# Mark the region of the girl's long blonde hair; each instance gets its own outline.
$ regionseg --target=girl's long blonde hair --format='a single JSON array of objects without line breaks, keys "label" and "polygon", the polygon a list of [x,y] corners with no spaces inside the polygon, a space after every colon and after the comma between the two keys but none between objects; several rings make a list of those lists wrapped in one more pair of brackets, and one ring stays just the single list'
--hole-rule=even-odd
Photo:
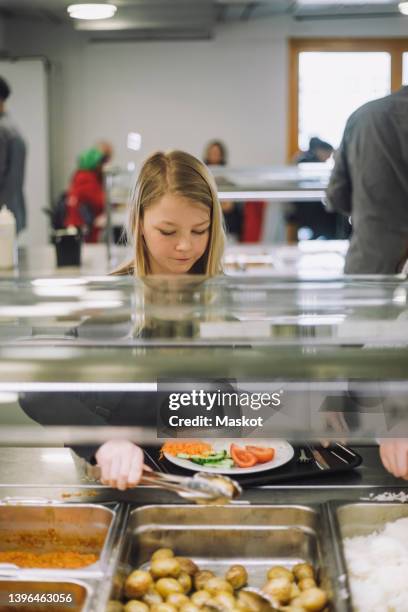
[{"label": "girl's long blonde hair", "polygon": [[149,257],[141,229],[144,212],[148,207],[156,203],[165,195],[171,193],[204,205],[209,209],[211,222],[209,240],[205,253],[194,265],[188,273],[212,276],[222,272],[222,259],[225,243],[225,235],[222,210],[218,199],[216,186],[212,176],[204,164],[196,158],[185,152],[176,150],[167,153],[161,152],[154,153],[144,162],[131,197],[127,235],[129,241],[133,241],[134,249],[134,260],[115,271],[116,274],[124,274],[133,273],[137,276],[143,277],[149,274]]}]

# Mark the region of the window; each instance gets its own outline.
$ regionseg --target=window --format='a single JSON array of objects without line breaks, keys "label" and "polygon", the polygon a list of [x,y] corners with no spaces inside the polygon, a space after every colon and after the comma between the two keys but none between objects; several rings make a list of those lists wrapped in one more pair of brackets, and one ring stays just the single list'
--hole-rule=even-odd
[{"label": "window", "polygon": [[408,52],[404,52],[403,55],[403,65],[402,70],[403,74],[402,79],[402,84],[404,85],[408,85]]},{"label": "window", "polygon": [[408,84],[408,39],[389,39],[352,40],[332,39],[312,40],[295,39],[290,41],[291,58],[290,65],[290,98],[288,156],[290,161],[299,150],[306,150],[311,137],[316,136],[332,144],[335,148],[339,146],[346,121],[352,112],[367,101],[384,96],[397,89],[404,83]]},{"label": "window", "polygon": [[331,144],[336,148],[339,146],[346,121],[352,112],[367,101],[387,95],[391,87],[391,58],[389,53],[317,52],[302,52],[299,57],[299,115],[298,138],[300,149],[307,150],[310,137],[317,136]]}]

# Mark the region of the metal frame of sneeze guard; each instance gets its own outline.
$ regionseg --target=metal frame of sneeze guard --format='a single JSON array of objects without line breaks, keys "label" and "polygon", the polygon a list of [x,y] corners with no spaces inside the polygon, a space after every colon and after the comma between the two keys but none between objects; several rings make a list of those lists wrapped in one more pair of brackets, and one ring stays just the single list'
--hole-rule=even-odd
[{"label": "metal frame of sneeze guard", "polygon": [[[208,279],[201,277],[150,277],[144,281],[120,277],[0,280],[0,401],[3,394],[48,393],[155,392],[163,381],[231,380],[240,391],[282,390],[287,400],[282,409],[272,416],[279,434],[292,439],[304,439],[329,433],[313,421],[320,412],[321,396],[351,398],[355,405],[356,391],[363,399],[361,412],[366,420],[364,427],[354,427],[349,435],[355,438],[378,437],[378,430],[370,421],[372,415],[399,417],[400,399],[408,395],[407,360],[408,356],[407,295],[408,284],[404,275],[386,277],[347,277],[306,281],[294,278],[278,279],[239,276]],[[99,442],[118,433],[101,427],[82,430],[76,426],[43,429],[44,440],[58,442]],[[39,429],[3,425],[0,429],[0,444],[18,442],[18,436],[27,443],[38,441]],[[157,435],[136,425],[127,431],[137,443],[157,442]],[[305,420],[295,423],[295,412]]]}]

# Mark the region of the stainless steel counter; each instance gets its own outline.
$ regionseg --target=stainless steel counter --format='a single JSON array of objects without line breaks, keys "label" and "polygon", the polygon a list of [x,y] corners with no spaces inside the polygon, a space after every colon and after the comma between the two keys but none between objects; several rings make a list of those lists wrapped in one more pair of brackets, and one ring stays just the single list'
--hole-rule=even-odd
[{"label": "stainless steel counter", "polygon": [[[80,501],[125,501],[137,504],[166,503],[181,503],[180,498],[173,494],[151,487],[141,486],[125,492],[120,492],[90,481],[86,476],[83,462],[67,448],[32,448],[2,447],[0,451],[0,499],[7,497],[37,497],[61,500]],[[397,492],[404,491],[408,492],[408,483],[392,476],[385,471],[380,461],[377,446],[355,447],[363,457],[363,465],[350,472],[333,476],[329,475],[289,481],[285,485],[279,484],[253,488],[245,490],[241,501],[256,503],[278,503],[284,500],[293,503],[317,503],[334,499],[366,500],[372,495],[376,495],[385,491]]]},{"label": "stainless steel counter", "polygon": [[82,463],[69,448],[52,448],[6,447],[0,449],[0,487],[11,485],[37,485],[78,485],[86,483]]},{"label": "stainless steel counter", "polygon": [[[191,512],[204,511],[202,519],[198,518],[197,528],[201,538],[207,538],[200,550],[208,551],[214,539],[213,524],[204,507],[183,505],[179,497],[152,487],[141,486],[126,492],[120,492],[87,481],[82,466],[67,448],[0,448],[0,502],[24,504],[39,506],[48,501],[86,503],[127,502],[119,505],[120,519],[109,543],[109,564],[101,575],[80,580],[90,595],[81,612],[100,612],[105,609],[108,599],[117,599],[118,586],[123,579],[123,572],[128,573],[130,568],[139,566],[143,561],[131,554],[130,542],[137,541],[146,525],[152,523],[155,531],[166,530],[166,535],[173,533],[181,547],[189,542],[193,523]],[[278,519],[285,512],[285,532],[292,511],[292,518],[297,517],[296,529],[302,530],[298,515],[319,517],[315,529],[306,533],[315,533],[320,543],[320,555],[313,563],[320,563],[328,584],[332,584],[331,595],[332,599],[331,612],[351,612],[344,567],[340,551],[340,538],[332,523],[334,515],[330,509],[336,505],[324,503],[333,500],[345,502],[368,501],[383,492],[408,494],[408,484],[395,479],[385,472],[379,461],[378,449],[374,447],[355,447],[364,458],[363,465],[352,473],[338,477],[319,478],[245,490],[241,498],[230,507],[211,508],[218,514],[223,513],[216,534],[230,543],[229,532],[234,535],[246,529],[244,538],[266,537],[263,526],[258,526],[256,517],[266,512],[269,522]],[[6,595],[18,589],[34,591],[47,581],[47,589],[57,588],[47,575],[32,572],[31,582],[24,582],[24,571],[18,570],[15,576],[3,576],[1,585]],[[70,574],[63,570],[54,572],[60,581],[64,580],[68,590],[78,597],[77,578],[66,578]],[[405,514],[405,508],[390,504],[392,512]],[[64,505],[47,506],[47,513],[52,513]],[[223,520],[230,515],[231,525]],[[250,502],[258,506],[246,507]],[[155,546],[154,538],[148,545]],[[174,531],[173,523],[178,527]],[[142,528],[138,523],[140,517]]]}]

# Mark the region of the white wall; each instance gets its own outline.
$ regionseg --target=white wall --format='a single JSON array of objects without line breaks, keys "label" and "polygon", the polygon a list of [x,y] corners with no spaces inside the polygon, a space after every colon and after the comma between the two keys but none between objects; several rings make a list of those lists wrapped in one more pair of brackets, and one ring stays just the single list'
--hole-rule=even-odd
[{"label": "white wall", "polygon": [[[284,163],[286,154],[288,77],[287,39],[292,36],[408,36],[408,19],[395,18],[296,22],[287,17],[217,25],[215,38],[207,41],[99,43],[88,45],[86,33],[77,33],[66,27],[36,25],[11,22],[6,33],[7,47],[15,54],[43,53],[53,62],[50,91],[51,99],[51,165],[54,196],[63,188],[74,166],[77,152],[101,138],[111,140],[116,150],[115,162],[123,166],[133,159],[138,163],[154,149],[180,147],[200,156],[204,143],[211,138],[221,138],[229,145],[231,165]],[[140,154],[132,154],[126,150],[126,135],[129,130],[142,133],[143,145]]]},{"label": "white wall", "polygon": [[201,154],[205,141],[216,136],[228,142],[231,153],[231,163],[276,163],[284,159],[286,87],[286,50],[282,35],[259,37],[257,24],[241,28],[225,28],[211,41],[86,44],[86,34],[72,32],[65,28],[46,28],[25,24],[15,24],[9,32],[9,45],[15,54],[41,53],[50,58],[54,65],[51,75],[51,133],[53,189],[60,189],[72,170],[77,152],[101,137],[112,141],[116,150],[116,163],[123,164],[135,158],[125,148],[127,131],[141,131],[144,143],[139,157],[146,157],[153,149],[176,147],[185,148],[196,154]]},{"label": "white wall", "polygon": [[19,245],[47,243],[47,233],[46,218],[41,208],[48,207],[50,182],[49,171],[48,102],[46,64],[40,59],[22,59],[18,61],[0,60],[0,74],[7,80],[11,87],[12,93],[6,104],[6,110],[13,122],[21,132],[25,141],[27,149],[27,157],[25,171],[24,191],[27,216],[27,228],[19,236]]},{"label": "white wall", "polygon": [[91,46],[87,51],[84,64],[86,74],[103,74],[103,78],[85,80],[85,122],[87,138],[92,140],[108,128],[118,147],[124,142],[128,131],[133,130],[142,133],[144,155],[157,148],[181,147],[200,155],[205,142],[210,138],[218,137],[227,142],[231,153],[231,162],[235,164],[277,162],[282,156],[281,147],[284,135],[283,122],[275,120],[284,116],[285,86],[275,91],[270,69],[278,75],[280,64],[285,64],[284,48],[272,40],[263,54],[262,46],[251,41],[237,38],[229,40],[222,36],[215,40],[187,45],[183,43],[147,43],[140,45]]}]

